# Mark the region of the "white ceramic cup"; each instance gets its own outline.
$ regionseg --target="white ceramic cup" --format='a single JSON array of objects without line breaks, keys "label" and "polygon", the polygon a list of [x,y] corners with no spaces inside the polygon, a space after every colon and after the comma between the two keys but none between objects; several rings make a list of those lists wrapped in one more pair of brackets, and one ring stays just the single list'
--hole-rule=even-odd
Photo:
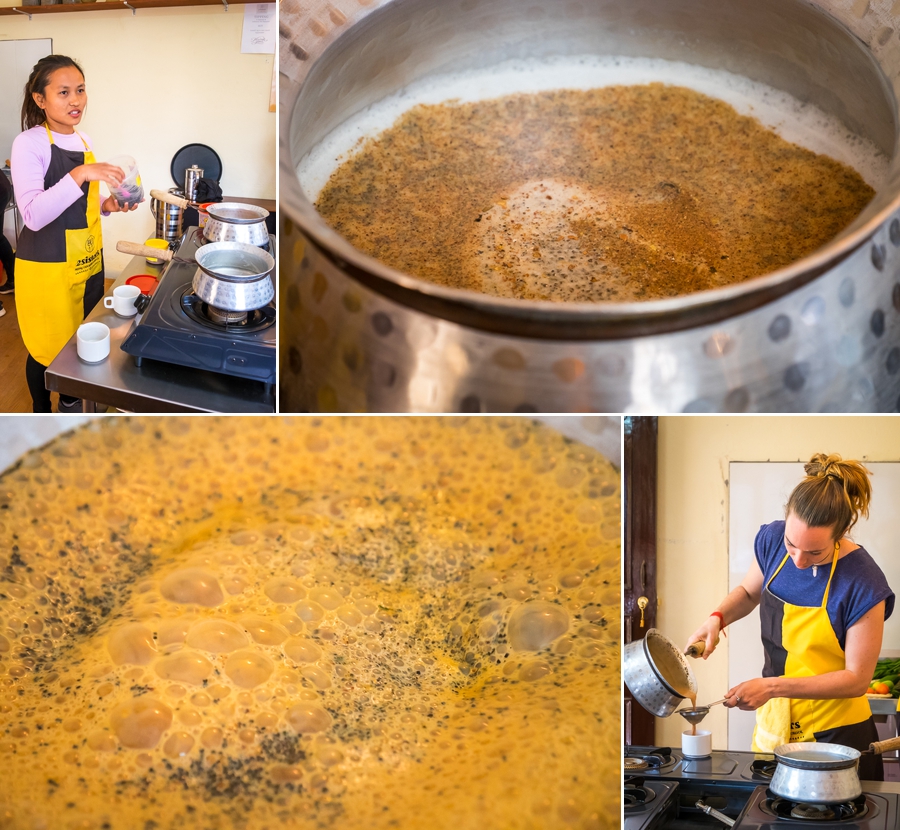
[{"label": "white ceramic cup", "polygon": [[682,751],[685,756],[691,758],[703,758],[711,755],[711,732],[697,729],[696,734],[692,735],[690,729],[682,733]]},{"label": "white ceramic cup", "polygon": [[110,354],[110,328],[104,324],[97,322],[81,324],[76,333],[77,355],[83,361],[89,363],[98,363],[104,360]]},{"label": "white ceramic cup", "polygon": [[112,308],[117,315],[124,317],[131,317],[138,313],[133,301],[141,294],[140,289],[135,285],[126,285],[117,286],[113,291],[113,294],[104,298],[104,306],[107,308]]}]

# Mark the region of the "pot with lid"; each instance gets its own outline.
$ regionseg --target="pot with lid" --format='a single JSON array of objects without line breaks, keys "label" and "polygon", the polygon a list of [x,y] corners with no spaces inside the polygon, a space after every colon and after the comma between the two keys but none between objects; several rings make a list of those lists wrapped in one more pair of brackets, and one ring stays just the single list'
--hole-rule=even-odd
[{"label": "pot with lid", "polygon": [[898,111],[891,84],[900,80],[900,54],[880,41],[880,33],[897,29],[900,20],[882,5],[870,4],[860,17],[835,0],[765,0],[752,4],[706,0],[641,0],[634,2],[528,4],[507,0],[452,4],[434,0],[375,0],[324,31],[310,21],[328,17],[324,0],[281,13],[280,198],[285,236],[281,342],[281,407],[287,411],[318,409],[389,411],[893,411],[900,399],[900,157],[863,213],[833,241],[796,262],[740,284],[660,300],[593,304],[505,299],[429,283],[392,268],[353,248],[318,215],[297,173],[298,164],[334,129],[354,114],[420,78],[452,69],[474,70],[522,56],[621,55],[668,59],[733,72],[785,91],[824,110],[893,158],[898,133]]},{"label": "pot with lid", "polygon": [[669,717],[685,699],[697,695],[697,682],[685,657],[675,644],[656,629],[650,628],[642,640],[633,641],[624,647],[622,662],[623,680],[634,697],[647,711],[658,717]]}]

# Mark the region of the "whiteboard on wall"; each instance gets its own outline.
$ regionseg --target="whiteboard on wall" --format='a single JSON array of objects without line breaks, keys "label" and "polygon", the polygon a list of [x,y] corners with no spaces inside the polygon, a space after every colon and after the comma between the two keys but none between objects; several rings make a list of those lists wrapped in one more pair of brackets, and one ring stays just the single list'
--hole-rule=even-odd
[{"label": "whiteboard on wall", "polygon": [[0,166],[4,165],[10,156],[12,143],[21,130],[21,110],[25,85],[36,63],[42,58],[52,53],[52,39],[0,40],[0,76],[3,80],[4,94],[0,96]]},{"label": "whiteboard on wall", "polygon": [[[791,492],[804,476],[803,463],[755,462],[731,462],[729,472],[729,591],[738,586],[754,560],[753,543],[760,526],[783,518],[783,508]],[[897,553],[900,542],[900,519],[895,507],[900,501],[900,462],[865,463],[872,475],[873,496],[868,520],[861,518],[850,534],[856,543],[866,548],[884,572],[892,589],[900,594],[900,557]],[[758,610],[727,629],[729,687],[761,675],[763,660]],[[755,713],[728,710],[728,748],[734,750],[750,750]],[[882,653],[900,657],[900,606],[885,625]]]}]

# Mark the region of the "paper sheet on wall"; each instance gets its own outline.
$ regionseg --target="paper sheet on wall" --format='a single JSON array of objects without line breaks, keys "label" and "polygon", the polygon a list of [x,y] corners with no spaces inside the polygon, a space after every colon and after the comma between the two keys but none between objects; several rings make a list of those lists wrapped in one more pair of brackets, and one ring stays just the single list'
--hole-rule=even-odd
[{"label": "paper sheet on wall", "polygon": [[244,6],[244,16],[242,33],[241,52],[247,53],[274,54],[276,41],[277,19],[277,5],[273,3],[249,3]]}]

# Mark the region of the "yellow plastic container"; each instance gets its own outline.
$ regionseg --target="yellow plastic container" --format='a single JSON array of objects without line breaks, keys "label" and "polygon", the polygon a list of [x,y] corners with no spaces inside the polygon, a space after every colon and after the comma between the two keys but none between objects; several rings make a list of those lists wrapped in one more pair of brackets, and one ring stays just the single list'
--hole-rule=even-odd
[{"label": "yellow plastic container", "polygon": [[[169,245],[168,241],[163,239],[153,238],[146,240],[145,245],[156,248],[163,249],[168,249]],[[149,264],[155,265],[162,264],[164,260],[154,257],[147,257],[146,260]]]}]

